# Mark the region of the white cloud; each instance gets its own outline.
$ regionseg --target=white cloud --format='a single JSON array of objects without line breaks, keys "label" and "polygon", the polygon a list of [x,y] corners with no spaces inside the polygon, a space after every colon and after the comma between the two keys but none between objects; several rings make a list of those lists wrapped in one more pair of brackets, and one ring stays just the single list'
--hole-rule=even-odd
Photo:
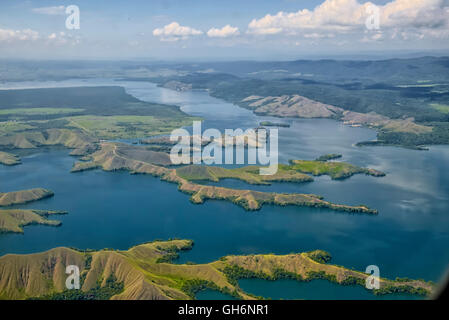
[{"label": "white cloud", "polygon": [[51,44],[55,44],[62,45],[68,43],[69,40],[64,32],[60,32],[58,33],[54,33],[50,34],[47,38],[47,43]]},{"label": "white cloud", "polygon": [[384,35],[380,32],[376,33],[370,34],[368,34],[363,37],[360,41],[365,43],[370,42],[382,41],[384,39]]},{"label": "white cloud", "polygon": [[48,15],[65,15],[65,6],[49,6],[51,7],[47,7],[33,8],[32,11],[36,13]]},{"label": "white cloud", "polygon": [[77,36],[65,33],[66,32],[56,32],[52,33],[47,36],[43,35],[36,31],[29,29],[20,30],[4,29],[0,29],[0,43],[4,42],[9,44],[16,43],[22,43],[31,42],[39,44],[48,45],[66,45],[64,44],[74,45],[80,43],[80,38]]},{"label": "white cloud", "polygon": [[36,31],[29,29],[20,30],[4,29],[0,29],[0,42],[24,41],[31,40],[33,41],[38,39],[40,34]]},{"label": "white cloud", "polygon": [[[374,5],[370,2],[361,3],[357,0],[325,0],[322,4],[311,10],[305,9],[290,13],[281,11],[273,15],[269,14],[259,19],[253,19],[248,26],[248,33],[263,35],[272,34],[295,35],[303,33],[316,33],[325,31],[344,34],[358,32],[365,29],[365,22],[370,14],[369,7]],[[411,29],[426,35],[436,37],[447,36],[449,21],[449,8],[446,0],[394,0],[378,7],[380,11],[380,29],[395,29],[398,34]]]},{"label": "white cloud", "polygon": [[194,36],[203,34],[203,32],[187,26],[180,26],[178,22],[173,22],[161,28],[157,28],[153,30],[153,35],[159,37],[161,41],[175,41],[188,39],[190,36]]},{"label": "white cloud", "polygon": [[61,46],[64,45],[76,45],[80,43],[81,42],[81,38],[80,37],[73,34],[68,34],[64,32],[60,32],[56,33],[53,33],[48,36],[46,40],[46,44],[53,45]]},{"label": "white cloud", "polygon": [[216,28],[211,28],[207,33],[208,36],[211,37],[225,38],[227,37],[236,36],[240,34],[239,30],[237,27],[233,27],[228,24],[229,25],[227,25],[220,29]]}]

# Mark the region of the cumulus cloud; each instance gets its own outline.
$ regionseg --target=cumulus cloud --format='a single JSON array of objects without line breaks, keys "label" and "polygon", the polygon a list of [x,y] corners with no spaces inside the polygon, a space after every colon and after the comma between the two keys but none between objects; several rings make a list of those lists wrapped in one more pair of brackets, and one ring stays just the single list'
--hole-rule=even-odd
[{"label": "cumulus cloud", "polygon": [[[365,22],[371,13],[370,8],[374,5],[370,2],[361,3],[357,0],[325,0],[322,4],[311,10],[305,9],[294,12],[279,12],[273,15],[269,14],[259,19],[253,19],[248,25],[248,33],[263,35],[278,34],[294,35],[313,32],[324,32],[349,33],[365,29]],[[396,30],[396,33],[413,30],[422,34],[435,37],[448,35],[449,7],[446,0],[394,0],[379,7],[380,29]]]},{"label": "cumulus cloud", "polygon": [[51,7],[47,7],[33,8],[32,11],[36,13],[48,15],[64,15],[65,13],[65,6],[49,6]]},{"label": "cumulus cloud", "polygon": [[36,31],[29,29],[20,30],[4,29],[0,29],[0,42],[24,41],[31,40],[33,41],[38,39],[40,34]]},{"label": "cumulus cloud", "polygon": [[55,32],[48,35],[48,36],[40,34],[39,32],[29,29],[20,30],[6,29],[0,29],[0,43],[6,43],[10,44],[15,43],[25,43],[30,42],[47,45],[74,45],[80,43],[80,38],[77,36],[63,32]]},{"label": "cumulus cloud", "polygon": [[207,33],[207,35],[210,37],[223,38],[229,37],[236,36],[240,34],[239,30],[237,27],[233,27],[228,24],[229,25],[227,25],[220,29],[216,28],[211,28]]},{"label": "cumulus cloud", "polygon": [[384,39],[384,35],[380,32],[376,32],[378,33],[368,34],[367,34],[359,41],[364,42],[371,42],[382,41]]},{"label": "cumulus cloud", "polygon": [[173,22],[161,28],[157,28],[153,30],[153,35],[160,38],[161,41],[175,41],[188,39],[190,36],[194,36],[203,34],[203,32],[187,26],[182,26],[177,22]]},{"label": "cumulus cloud", "polygon": [[59,32],[57,33],[52,33],[48,36],[46,40],[47,44],[62,45],[71,44],[69,45],[74,45],[79,43],[80,42],[80,38],[71,34],[67,34],[64,32]]}]

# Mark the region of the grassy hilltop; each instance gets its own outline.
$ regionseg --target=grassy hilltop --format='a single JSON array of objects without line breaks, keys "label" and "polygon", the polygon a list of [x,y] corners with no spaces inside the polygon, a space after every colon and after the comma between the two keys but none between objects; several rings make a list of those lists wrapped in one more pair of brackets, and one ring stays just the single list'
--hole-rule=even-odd
[{"label": "grassy hilltop", "polygon": [[[182,126],[191,125],[192,120],[197,119],[182,112],[177,106],[165,105],[143,102],[126,93],[124,88],[111,86],[112,87],[88,87],[9,90],[0,91],[0,148],[19,148],[36,146],[35,141],[40,145],[53,143],[39,141],[39,134],[46,134],[47,130],[58,130],[76,135],[88,140],[97,139],[115,139],[136,138],[167,133]],[[20,144],[14,141],[29,140],[34,140],[29,143]],[[65,144],[65,140],[58,143]]]},{"label": "grassy hilltop", "polygon": [[363,168],[344,162],[335,162],[337,161],[330,162],[319,160],[315,161],[299,160],[290,160],[290,166],[285,166],[291,170],[295,170],[300,172],[313,174],[315,176],[328,175],[335,180],[348,178],[356,174],[364,174],[376,177],[380,177],[385,176],[385,173],[374,169],[367,168]]},{"label": "grassy hilltop", "polygon": [[53,215],[67,214],[63,211],[30,210],[18,209],[7,209],[5,210],[0,210],[0,233],[23,233],[23,227],[25,226],[38,224],[42,225],[53,226],[60,226],[62,222],[55,220],[48,220],[47,217]]},{"label": "grassy hilltop", "polygon": [[0,193],[0,207],[9,207],[6,209],[0,209],[0,233],[23,233],[23,227],[25,226],[37,224],[53,226],[60,226],[62,222],[54,220],[48,220],[47,217],[53,215],[66,214],[66,212],[62,211],[37,210],[29,209],[14,209],[14,205],[23,204],[36,201],[50,197],[54,195],[52,191],[41,188],[36,188],[34,189],[17,191],[2,193]]},{"label": "grassy hilltop", "polygon": [[34,201],[40,200],[46,198],[51,197],[55,194],[52,191],[41,188],[37,188],[33,189],[25,190],[3,193],[0,193],[0,207],[5,206],[9,206],[19,204],[23,204]]},{"label": "grassy hilltop", "polygon": [[21,163],[21,161],[19,157],[13,154],[8,153],[0,151],[0,164],[6,165],[9,166],[17,165]]},{"label": "grassy hilltop", "polygon": [[[180,250],[191,250],[193,242],[189,240],[172,240],[151,242],[133,247],[125,251],[106,249],[98,251],[85,251],[61,247],[40,253],[24,255],[6,255],[0,258],[0,299],[27,299],[31,298],[69,300],[73,299],[82,300],[108,299],[123,300],[180,299],[193,299],[198,291],[207,288],[214,289],[241,299],[254,299],[255,297],[243,291],[239,286],[237,280],[243,278],[261,278],[271,280],[289,278],[301,281],[310,281],[314,279],[325,279],[343,285],[365,285],[367,274],[327,263],[330,259],[330,254],[320,250],[309,252],[284,255],[267,254],[243,256],[228,256],[207,264],[171,264],[171,260],[176,258]],[[381,278],[379,290],[374,290],[373,294],[405,293],[429,296],[434,290],[433,284],[420,280],[395,281]],[[79,266],[81,275],[81,290],[65,290],[65,268],[68,264]]]}]

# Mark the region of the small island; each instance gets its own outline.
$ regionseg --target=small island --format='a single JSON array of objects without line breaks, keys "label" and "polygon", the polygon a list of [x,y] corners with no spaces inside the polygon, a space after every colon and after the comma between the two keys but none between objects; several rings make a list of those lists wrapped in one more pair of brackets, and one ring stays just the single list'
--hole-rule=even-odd
[{"label": "small island", "polygon": [[[39,210],[29,209],[8,209],[0,209],[0,233],[23,233],[23,227],[36,224],[52,226],[57,226],[62,225],[60,221],[46,219],[48,216],[65,214],[68,212],[62,211]],[[48,198],[54,195],[52,191],[41,188],[36,188],[34,189],[17,191],[4,193],[0,193],[0,207],[9,207],[15,205],[23,204]]]},{"label": "small island", "polygon": [[[340,266],[328,264],[331,258],[330,254],[321,250],[283,255],[267,254],[225,256],[216,261],[204,264],[173,264],[172,261],[178,257],[180,251],[193,249],[193,240],[170,240],[145,243],[123,251],[111,249],[97,250],[84,250],[62,247],[39,253],[22,255],[10,254],[0,257],[0,279],[11,279],[0,283],[1,299],[92,300],[150,300],[154,299],[173,300],[192,300],[200,290],[209,289],[215,290],[239,299],[250,300],[259,298],[244,291],[238,284],[238,280],[244,278],[258,278],[274,281],[280,279],[293,279],[299,281],[312,281],[316,279],[324,279],[340,285],[358,285],[364,287],[368,274]],[[435,287],[432,283],[421,280],[393,280],[380,278],[380,288],[371,292],[376,295],[399,293],[428,296],[434,292]],[[67,290],[62,279],[66,279],[65,269],[68,264],[79,266],[81,275],[81,290]],[[48,268],[49,261],[54,262],[54,267]]]},{"label": "small island", "polygon": [[17,156],[13,154],[0,151],[0,164],[2,164],[8,166],[12,166],[16,165],[21,164],[21,162],[20,157]]},{"label": "small island", "polygon": [[258,124],[261,126],[266,126],[271,127],[269,126],[276,127],[282,127],[289,128],[290,126],[289,124],[283,123],[274,122],[268,121],[263,121]]},{"label": "small island", "polygon": [[325,154],[315,159],[315,161],[328,161],[337,159],[342,158],[342,155],[340,154]]},{"label": "small island", "polygon": [[303,173],[307,173],[311,174],[315,176],[325,175],[329,175],[333,180],[339,180],[346,179],[356,174],[364,174],[376,177],[382,177],[386,175],[385,173],[374,169],[368,168],[364,168],[360,167],[344,162],[311,161],[307,160],[290,160],[290,167],[293,169]]}]

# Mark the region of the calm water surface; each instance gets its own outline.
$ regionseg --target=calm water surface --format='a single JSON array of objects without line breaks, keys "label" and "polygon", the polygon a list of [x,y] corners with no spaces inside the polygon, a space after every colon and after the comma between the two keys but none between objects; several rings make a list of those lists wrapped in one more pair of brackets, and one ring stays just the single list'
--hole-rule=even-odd
[{"label": "calm water surface", "polygon": [[[312,193],[321,195],[331,202],[356,205],[365,204],[380,211],[378,216],[341,213],[323,209],[266,206],[257,212],[247,212],[233,204],[220,201],[208,201],[203,205],[190,204],[188,196],[177,191],[176,185],[160,181],[156,178],[124,172],[109,173],[98,170],[78,173],[69,172],[76,159],[68,155],[68,150],[43,150],[23,158],[23,165],[11,167],[0,166],[0,192],[39,187],[51,189],[57,194],[52,198],[16,208],[67,210],[69,215],[55,217],[63,222],[62,227],[26,226],[24,235],[10,234],[0,236],[0,254],[38,252],[58,246],[69,246],[98,249],[108,247],[123,249],[152,239],[176,237],[193,239],[195,243],[193,250],[182,255],[179,262],[193,261],[199,263],[208,262],[228,254],[271,253],[283,254],[318,249],[329,251],[333,257],[332,263],[363,270],[369,265],[378,265],[383,277],[407,277],[438,281],[449,263],[449,146],[434,146],[428,152],[389,147],[357,148],[354,143],[375,138],[375,131],[363,128],[352,128],[331,120],[279,119],[255,116],[249,111],[211,97],[206,92],[177,92],[157,87],[153,84],[96,79],[85,81],[68,81],[49,83],[22,83],[23,87],[67,86],[112,84],[124,86],[129,93],[142,100],[179,105],[185,112],[205,118],[203,128],[251,128],[266,120],[289,123],[291,128],[279,128],[280,163],[293,159],[313,159],[324,153],[342,153],[345,161],[387,172],[387,177],[379,178],[359,175],[343,181],[333,181],[327,177],[316,178],[314,183],[298,184],[275,183],[270,186],[251,186],[235,180],[223,180],[218,184],[229,187],[268,191]],[[261,295],[265,291],[269,297],[302,299],[315,297],[332,299],[342,295],[346,298],[365,298],[365,289],[336,289],[334,284],[280,282],[280,290],[262,280],[245,280],[241,285],[248,286],[248,292]]]}]

